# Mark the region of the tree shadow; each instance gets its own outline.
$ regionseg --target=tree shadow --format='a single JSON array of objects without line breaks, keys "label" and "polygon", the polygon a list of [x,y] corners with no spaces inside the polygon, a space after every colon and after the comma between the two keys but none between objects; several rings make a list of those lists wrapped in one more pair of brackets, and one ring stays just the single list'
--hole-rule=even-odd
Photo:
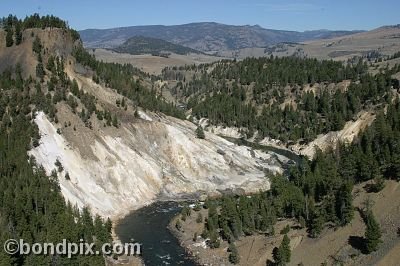
[{"label": "tree shadow", "polygon": [[266,264],[266,266],[275,266],[275,263],[269,259],[267,259]]},{"label": "tree shadow", "polygon": [[373,183],[369,183],[365,185],[364,188],[367,193],[377,193],[381,191],[384,187],[384,185],[380,185]]},{"label": "tree shadow", "polygon": [[375,192],[374,189],[374,185],[371,183],[367,183],[369,184],[364,185],[363,189],[364,187],[364,189],[367,193],[371,193]]},{"label": "tree shadow", "polygon": [[364,237],[356,236],[350,236],[348,240],[348,244],[352,246],[354,248],[358,250],[364,254],[366,254],[365,239]]}]

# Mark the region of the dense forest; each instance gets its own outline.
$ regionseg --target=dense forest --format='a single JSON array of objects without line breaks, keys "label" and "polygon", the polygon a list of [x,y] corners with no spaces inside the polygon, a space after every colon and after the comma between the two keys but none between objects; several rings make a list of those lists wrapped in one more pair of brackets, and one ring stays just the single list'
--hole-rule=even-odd
[{"label": "dense forest", "polygon": [[183,55],[191,53],[195,53],[197,54],[202,52],[180,45],[176,44],[160,39],[148,37],[140,36],[134,36],[125,41],[124,43],[117,47],[113,49],[117,52],[122,53],[127,53],[135,55],[146,54],[150,54],[156,56],[161,56],[168,57],[170,52]]},{"label": "dense forest", "polygon": [[6,32],[6,46],[9,47],[14,44],[19,45],[22,41],[22,32],[26,29],[39,28],[44,29],[48,27],[53,28],[57,28],[64,29],[69,31],[74,40],[80,39],[78,32],[70,28],[67,23],[59,18],[52,15],[42,16],[36,13],[30,16],[26,16],[26,18],[22,20],[10,14],[8,17],[0,19],[0,24]]},{"label": "dense forest", "polygon": [[[116,116],[109,111],[96,105],[96,98],[80,89],[76,81],[68,78],[65,72],[65,58],[46,53],[39,37],[32,34],[33,40],[32,50],[37,59],[36,70],[36,77],[22,78],[22,66],[18,64],[12,69],[8,69],[0,74],[0,186],[1,190],[0,203],[0,239],[3,243],[8,239],[23,239],[27,243],[61,243],[64,238],[69,242],[80,243],[81,238],[85,243],[95,243],[97,249],[104,243],[111,243],[111,223],[109,219],[105,220],[97,215],[93,217],[90,210],[86,207],[81,210],[67,202],[62,195],[58,178],[69,180],[70,176],[58,160],[55,164],[52,173],[48,176],[42,166],[36,164],[34,157],[27,156],[29,150],[40,145],[40,137],[38,128],[34,121],[37,111],[43,111],[56,126],[58,122],[56,104],[63,101],[69,105],[72,111],[80,117],[87,127],[91,128],[90,118],[94,113],[99,121],[104,120],[104,125],[119,127],[119,123]],[[71,260],[65,255],[7,255],[2,248],[0,254],[1,265],[104,265],[104,256],[73,255]],[[2,25],[8,30],[18,33],[18,29],[54,27],[66,29],[73,37],[76,32],[69,29],[66,23],[52,16],[41,17],[34,15],[23,20],[19,20],[12,16],[2,20]],[[126,106],[126,100],[121,96],[120,107]],[[19,37],[11,35],[11,39],[17,41]]]},{"label": "dense forest", "polygon": [[[378,105],[389,102],[391,98],[390,88],[395,84],[390,75],[399,71],[400,66],[396,65],[393,69],[385,71],[374,76],[367,73],[367,65],[360,60],[355,63],[344,64],[340,62],[326,61],[318,61],[314,59],[304,59],[292,57],[282,58],[249,58],[239,62],[231,61],[222,61],[213,65],[188,66],[184,68],[167,69],[163,70],[163,79],[177,79],[178,83],[171,91],[180,101],[187,102],[187,108],[192,110],[192,115],[198,118],[208,118],[212,124],[248,128],[247,136],[251,137],[257,130],[259,138],[270,137],[281,140],[286,143],[290,141],[299,141],[308,142],[312,140],[319,134],[342,129],[346,122],[356,118],[358,112],[365,109],[372,110]],[[347,89],[330,88],[329,84],[335,84],[344,80],[351,81]],[[307,84],[311,87],[317,82],[322,89],[304,89]],[[185,72],[193,74],[188,76]],[[209,69],[213,70],[208,74]]]},{"label": "dense forest", "polygon": [[[400,180],[400,103],[397,99],[387,107],[386,115],[382,109],[373,124],[349,145],[342,145],[337,149],[324,153],[318,152],[315,159],[311,161],[305,160],[300,164],[293,167],[288,176],[271,176],[271,190],[248,196],[237,196],[229,195],[216,199],[208,199],[203,206],[208,209],[208,215],[202,237],[210,239],[209,243],[210,247],[219,247],[220,243],[219,237],[231,243],[243,235],[250,235],[258,233],[269,235],[275,234],[273,227],[279,218],[292,218],[297,220],[300,227],[307,227],[310,237],[318,237],[324,227],[328,225],[337,227],[345,225],[352,221],[354,210],[352,203],[352,190],[354,184],[366,181],[373,180],[368,188],[369,192],[377,192],[384,188],[384,179],[391,179]],[[370,210],[366,210],[365,217],[367,228],[365,249],[368,253],[374,251],[379,243],[379,227]]]}]

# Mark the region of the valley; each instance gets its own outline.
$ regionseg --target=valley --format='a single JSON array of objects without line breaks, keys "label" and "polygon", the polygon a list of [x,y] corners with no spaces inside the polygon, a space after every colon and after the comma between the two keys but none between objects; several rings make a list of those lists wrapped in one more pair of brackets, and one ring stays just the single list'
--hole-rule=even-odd
[{"label": "valley", "polygon": [[99,60],[110,63],[131,64],[136,67],[147,73],[155,75],[160,75],[163,69],[167,67],[174,66],[184,66],[186,65],[210,63],[221,60],[221,57],[217,57],[209,55],[201,54],[191,54],[181,55],[172,53],[165,57],[157,56],[149,54],[134,55],[114,52],[106,49],[97,48],[88,50]]},{"label": "valley", "polygon": [[55,16],[35,14],[22,19],[12,15],[0,19],[0,240],[24,238],[30,243],[52,241],[92,242],[97,246],[114,241],[143,243],[145,255],[132,257],[116,254],[97,256],[74,255],[70,258],[60,255],[10,254],[0,249],[0,265],[273,265],[396,265],[399,245],[400,113],[399,25],[385,26],[367,31],[347,31],[319,30],[299,32],[265,29],[257,25],[234,26],[212,22],[165,26],[146,26],[76,31],[65,21]]}]

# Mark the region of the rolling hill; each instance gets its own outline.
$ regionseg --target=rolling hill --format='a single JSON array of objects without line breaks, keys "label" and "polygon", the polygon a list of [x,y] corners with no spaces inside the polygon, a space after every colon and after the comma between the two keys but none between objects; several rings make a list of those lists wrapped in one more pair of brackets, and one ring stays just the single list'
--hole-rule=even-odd
[{"label": "rolling hill", "polygon": [[340,31],[318,30],[300,32],[294,31],[276,30],[263,28],[258,25],[251,26],[251,25],[238,26],[228,25],[211,22],[202,22],[179,25],[167,26],[160,25],[124,27],[107,29],[88,29],[79,32],[86,47],[95,48],[114,48],[120,45],[133,36],[141,36],[157,38],[194,49],[207,52],[237,49],[253,47],[261,47],[282,42],[300,42],[310,40],[332,38],[356,33],[361,31]]},{"label": "rolling hill", "polygon": [[377,59],[390,56],[400,50],[400,25],[393,25],[391,26],[385,26],[365,32],[355,34],[351,35],[332,38],[309,41],[301,44],[280,44],[271,46],[266,49],[265,48],[266,56],[274,55],[275,56],[285,56],[292,55],[309,57],[321,59],[332,59],[345,61],[356,56],[368,59]]},{"label": "rolling hill", "polygon": [[148,37],[139,36],[135,36],[130,38],[121,45],[112,50],[122,53],[127,53],[135,55],[143,54],[162,55],[173,53],[177,54],[184,55],[191,53],[195,53],[197,54],[201,52],[181,45],[172,43],[161,39]]}]

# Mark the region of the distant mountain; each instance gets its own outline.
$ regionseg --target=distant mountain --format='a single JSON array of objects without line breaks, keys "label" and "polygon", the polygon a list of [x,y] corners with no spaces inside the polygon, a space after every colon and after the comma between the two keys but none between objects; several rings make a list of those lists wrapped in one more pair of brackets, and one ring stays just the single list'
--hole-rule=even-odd
[{"label": "distant mountain", "polygon": [[169,53],[183,54],[194,53],[202,53],[198,51],[178,44],[172,43],[161,39],[148,37],[138,36],[134,36],[125,41],[124,43],[117,47],[112,50],[116,51],[116,52],[133,54],[135,55],[140,54],[165,55]]},{"label": "distant mountain", "polygon": [[299,42],[318,39],[324,39],[352,34],[362,31],[340,31],[318,30],[308,31],[302,32],[266,29],[256,25],[252,26],[248,25],[242,26],[237,26],[221,24],[212,22],[205,22],[203,23],[194,23],[171,26],[156,25],[146,26],[137,26],[106,29],[88,29],[79,32],[86,47],[97,48],[114,48],[120,45],[133,36],[141,36],[157,38],[194,49],[207,52],[237,49],[255,47],[261,47],[282,42]]}]

